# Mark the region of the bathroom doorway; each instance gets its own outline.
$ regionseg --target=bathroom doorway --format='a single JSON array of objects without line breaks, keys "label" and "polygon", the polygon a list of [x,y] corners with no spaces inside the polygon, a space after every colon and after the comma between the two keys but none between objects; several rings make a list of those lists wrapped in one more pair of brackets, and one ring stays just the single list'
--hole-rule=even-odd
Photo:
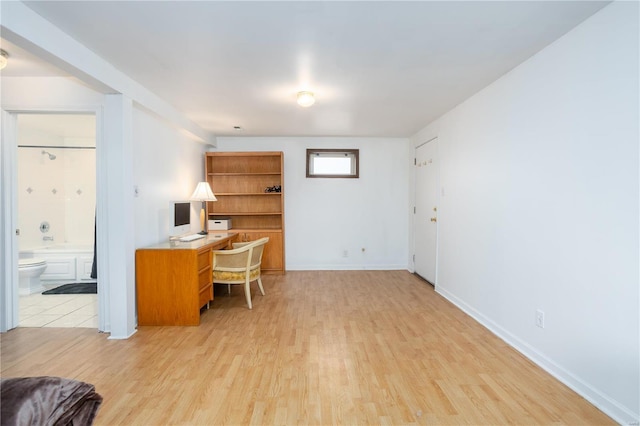
[{"label": "bathroom doorway", "polygon": [[[18,327],[81,327],[98,328],[98,300],[95,265],[96,161],[96,115],[91,113],[16,113],[17,165],[17,185],[16,190],[17,208],[19,277],[16,290],[19,296]],[[41,294],[48,290],[57,289],[66,284],[81,284],[81,293]],[[92,287],[97,293],[87,293]]]}]

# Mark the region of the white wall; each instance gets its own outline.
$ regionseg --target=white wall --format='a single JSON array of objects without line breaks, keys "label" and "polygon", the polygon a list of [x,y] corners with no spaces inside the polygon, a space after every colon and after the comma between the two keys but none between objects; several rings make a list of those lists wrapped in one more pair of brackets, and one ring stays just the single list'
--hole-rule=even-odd
[{"label": "white wall", "polygon": [[[194,141],[210,141],[210,135],[192,123],[168,104],[108,64],[45,20],[17,1],[10,5],[3,4],[3,25],[45,50],[54,51],[52,61],[58,53],[67,62],[83,70],[78,74],[87,79],[84,85],[74,78],[55,77],[51,78],[33,77],[2,77],[2,107],[9,110],[13,106],[37,108],[43,106],[47,109],[73,109],[82,106],[104,106],[104,95],[87,87],[93,84],[103,89],[106,83],[124,92],[135,101],[133,122],[134,142],[134,181],[141,191],[135,203],[136,228],[134,245],[138,247],[158,242],[168,236],[168,211],[169,201],[177,197],[181,199],[188,198],[198,181],[204,177],[203,145]],[[118,92],[109,88],[108,93]],[[151,107],[157,114],[149,112]]]},{"label": "white wall", "polygon": [[[29,148],[17,148],[17,176],[18,226],[20,230],[20,234],[18,238],[19,250],[31,249],[53,244],[43,241],[43,236],[53,237],[56,242],[64,242],[66,229],[65,212],[65,187],[63,163],[56,158],[57,163],[51,160],[46,156],[41,154],[41,149]],[[45,234],[41,233],[39,227],[45,221],[51,225],[49,231]],[[19,130],[18,135],[19,146],[24,143]]]},{"label": "white wall", "polygon": [[[74,152],[58,149],[53,153],[59,157],[55,161],[51,161],[41,154],[41,150],[29,148],[17,148],[18,167],[18,222],[22,232],[18,242],[20,249],[31,248],[35,245],[42,245],[41,234],[37,228],[42,220],[47,220],[53,225],[49,235],[55,236],[55,242],[93,243],[93,230],[96,188],[95,183],[95,151]],[[2,96],[0,101],[3,109],[8,110],[18,109],[27,111],[70,111],[101,107],[103,100],[103,95],[90,89],[71,78],[53,77],[2,77]],[[18,125],[18,144],[69,145],[81,143],[77,139],[69,140],[35,132]],[[82,185],[72,191],[82,190],[84,195],[67,200],[67,182],[78,181],[76,174],[82,176]],[[66,211],[77,211],[76,207],[90,211],[87,217],[68,218],[75,224],[73,228],[67,227]],[[25,197],[28,186],[35,190]],[[28,158],[30,159],[26,165],[22,162]],[[89,142],[95,146],[95,139]],[[51,193],[56,188],[56,194]]]},{"label": "white wall", "polygon": [[76,109],[80,106],[92,106],[103,105],[103,95],[81,84],[75,78],[59,77],[1,77],[2,85],[2,108],[9,111],[15,107],[27,107],[34,109],[45,106],[49,110],[57,110]]},{"label": "white wall", "polygon": [[[640,416],[639,285],[639,131],[638,2],[618,2],[608,6],[538,54],[412,137],[413,145],[439,136],[442,196],[439,207],[439,277],[436,289],[445,296],[620,422],[638,422]],[[536,308],[545,311],[545,329],[536,327],[534,321]]]},{"label": "white wall", "polygon": [[[2,207],[0,230],[4,244],[0,261],[0,273],[2,280],[0,287],[0,310],[3,314],[0,319],[0,330],[4,331],[17,325],[18,317],[17,279],[17,251],[20,244],[14,233],[14,228],[18,225],[17,208],[14,215],[14,208],[17,202],[17,175],[16,166],[18,155],[15,145],[17,141],[17,129],[14,116],[6,112],[41,111],[67,112],[72,111],[100,114],[103,103],[104,96],[71,78],[53,77],[5,77],[0,75],[1,95],[0,101],[3,113],[3,132],[0,153],[2,158],[0,192]],[[102,330],[109,331],[108,297],[99,297],[99,326]]]},{"label": "white wall", "polygon": [[[161,225],[161,209],[168,209],[169,201],[176,197],[187,198],[204,174],[203,154],[205,147],[193,141],[164,120],[135,105],[129,117],[122,117],[121,123],[108,130],[115,132],[122,128],[121,134],[125,135],[131,122],[132,154],[125,157],[104,159],[105,166],[118,167],[133,162],[132,176],[125,179],[122,188],[115,188],[114,198],[128,199],[133,192],[133,187],[129,185],[129,179],[139,186],[140,196],[134,199],[132,210],[122,213],[134,217],[134,236],[131,246],[140,247],[165,239],[168,232],[168,223]],[[105,96],[86,87],[72,78],[12,77],[2,77],[2,108],[6,110],[73,111],[93,109],[101,113],[106,107]],[[131,335],[134,324],[135,284],[131,273],[127,272],[127,282],[119,281],[101,297],[106,320],[105,330],[111,332],[111,338],[125,338]],[[124,241],[127,246],[127,259],[121,264],[126,264],[128,271],[133,269],[133,249],[128,250],[130,235],[122,235],[123,226],[114,226],[115,231],[108,238]],[[111,218],[118,208],[105,201],[105,217]],[[119,154],[107,148],[105,142],[98,154],[104,157],[109,151],[113,156]],[[126,250],[122,245],[115,244],[115,249]],[[0,301],[5,295],[4,288],[0,292]],[[113,177],[106,176],[109,183],[114,181]],[[112,269],[113,258],[108,269]],[[108,188],[103,188],[104,195]]]},{"label": "white wall", "polygon": [[[51,161],[48,156],[42,154],[43,148],[33,148],[29,145],[48,146],[95,146],[95,139],[79,140],[75,138],[71,141],[66,138],[46,133],[21,125],[18,116],[18,224],[21,231],[18,241],[20,250],[29,249],[59,243],[72,243],[92,245],[94,238],[94,219],[96,204],[96,166],[95,149],[45,148],[57,157]],[[43,234],[39,228],[41,223],[47,221],[50,226],[49,232]],[[54,242],[43,241],[43,236],[54,237]]]},{"label": "white wall", "polygon": [[[81,80],[87,86],[81,86],[75,78],[59,78],[56,85],[53,79],[32,78],[33,84],[9,88],[20,106],[45,107],[49,109],[66,104],[76,108],[83,106],[97,107],[99,132],[97,140],[97,207],[98,227],[98,269],[102,271],[103,293],[109,296],[99,298],[99,316],[101,330],[111,331],[111,338],[126,338],[134,332],[135,292],[133,259],[135,238],[140,244],[155,238],[134,232],[134,205],[132,201],[133,159],[134,104],[141,105],[170,122],[195,140],[208,142],[213,137],[154,94],[118,70],[74,39],[19,2],[2,2],[2,33],[12,42],[49,60]],[[16,221],[13,212],[3,208],[0,218],[0,235],[4,243],[5,256],[0,259],[0,275],[11,283],[17,279],[15,248],[17,244],[13,228]],[[14,168],[7,160],[14,157],[14,149],[0,148],[3,180],[0,184],[0,197],[3,203],[15,204],[14,190],[7,188],[5,176],[15,180]],[[0,315],[0,330],[4,331],[17,322],[17,301],[8,285],[0,288],[0,302],[5,308],[6,315]],[[3,118],[11,121],[11,102],[6,102],[4,89],[2,93]],[[5,88],[12,79],[0,78],[0,87]],[[4,126],[2,140],[14,129]],[[86,95],[85,102],[79,101],[81,92]],[[95,88],[106,95],[93,91],[89,87]],[[174,163],[170,161],[165,167],[171,167]],[[117,247],[122,247],[122,252],[117,252]]]},{"label": "white wall", "polygon": [[[169,209],[171,200],[188,200],[199,181],[204,180],[204,154],[206,146],[192,140],[157,116],[141,108],[134,108],[133,138],[135,142],[134,149],[134,159],[133,180],[138,189],[139,193],[134,202],[135,208],[135,247],[143,247],[167,240],[169,236]],[[199,213],[200,209],[199,203],[193,203],[191,221],[193,233],[200,231]]]},{"label": "white wall", "polygon": [[[406,184],[409,174],[408,139],[346,138],[333,137],[321,138],[291,138],[279,137],[261,138],[221,137],[217,139],[219,151],[284,151],[285,234],[286,270],[382,269],[407,269],[407,228],[408,191]],[[306,148],[352,148],[360,150],[360,179],[335,179],[306,178]],[[346,249],[349,257],[342,257]]]},{"label": "white wall", "polygon": [[[92,244],[94,240],[96,207],[96,149],[75,149],[67,148],[63,149],[53,150],[55,155],[59,155],[56,160],[64,160],[65,204],[65,228],[64,241],[69,243]],[[95,141],[93,140],[84,146],[95,146]]]},{"label": "white wall", "polygon": [[[135,246],[138,247],[156,243],[168,237],[168,212],[169,202],[174,199],[187,199],[204,176],[204,161],[203,156],[207,146],[197,142],[160,117],[139,106],[133,106],[133,125],[134,159],[133,180],[140,190],[139,195],[135,200]],[[4,109],[20,108],[52,110],[74,110],[81,106],[99,107],[104,104],[104,95],[96,92],[79,83],[73,78],[52,77],[2,77],[2,105]],[[199,231],[198,206],[194,204],[194,230]]]}]

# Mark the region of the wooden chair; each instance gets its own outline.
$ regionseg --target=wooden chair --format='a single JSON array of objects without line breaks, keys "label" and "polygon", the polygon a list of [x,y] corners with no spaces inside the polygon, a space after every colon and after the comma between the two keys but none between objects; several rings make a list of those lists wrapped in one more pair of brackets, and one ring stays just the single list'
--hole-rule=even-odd
[{"label": "wooden chair", "polygon": [[261,279],[261,271],[260,267],[265,244],[270,240],[266,237],[251,242],[233,243],[233,249],[229,250],[213,250],[213,284],[228,284],[229,292],[232,284],[244,284],[245,295],[247,303],[249,309],[252,309],[250,282],[257,281],[261,294],[265,295]]}]

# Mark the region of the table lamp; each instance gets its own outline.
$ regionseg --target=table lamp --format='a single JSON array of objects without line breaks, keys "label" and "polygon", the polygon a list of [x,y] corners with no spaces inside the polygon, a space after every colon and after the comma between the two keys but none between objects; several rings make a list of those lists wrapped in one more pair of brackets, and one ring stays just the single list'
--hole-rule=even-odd
[{"label": "table lamp", "polygon": [[208,182],[199,182],[197,186],[190,199],[190,200],[195,201],[201,201],[202,205],[200,215],[201,228],[202,230],[198,233],[204,235],[208,234],[208,222],[205,217],[206,205],[206,201],[217,201],[217,200]]}]

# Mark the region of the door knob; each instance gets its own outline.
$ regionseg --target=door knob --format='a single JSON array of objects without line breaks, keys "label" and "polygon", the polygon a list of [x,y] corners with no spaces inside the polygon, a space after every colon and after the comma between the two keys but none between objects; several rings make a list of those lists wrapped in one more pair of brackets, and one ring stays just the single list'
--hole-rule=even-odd
[{"label": "door knob", "polygon": [[429,219],[431,220],[429,221],[433,222],[437,222],[437,218],[433,217]]}]

